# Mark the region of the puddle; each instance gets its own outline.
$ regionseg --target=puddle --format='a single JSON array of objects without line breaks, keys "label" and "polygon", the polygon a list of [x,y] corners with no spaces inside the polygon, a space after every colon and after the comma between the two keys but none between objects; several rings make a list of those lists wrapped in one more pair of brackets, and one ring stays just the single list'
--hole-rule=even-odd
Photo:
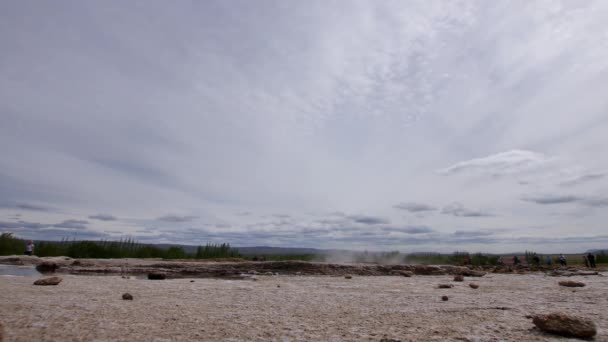
[{"label": "puddle", "polygon": [[32,276],[37,277],[42,275],[33,267],[20,266],[8,265],[0,265],[0,276],[4,275],[15,276]]}]

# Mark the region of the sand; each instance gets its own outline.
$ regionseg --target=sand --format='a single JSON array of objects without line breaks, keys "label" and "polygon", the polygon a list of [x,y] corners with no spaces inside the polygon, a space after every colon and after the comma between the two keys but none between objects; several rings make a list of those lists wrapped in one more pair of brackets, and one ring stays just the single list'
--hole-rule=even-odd
[{"label": "sand", "polygon": [[[257,280],[195,279],[170,279],[166,280],[126,279],[116,276],[60,275],[65,279],[58,286],[32,286],[36,277],[18,276],[0,276],[0,321],[4,326],[5,341],[308,341],[380,341],[383,337],[406,341],[564,341],[569,340],[548,335],[536,330],[527,315],[560,311],[588,317],[598,325],[597,341],[608,341],[608,277],[602,275],[567,278],[586,283],[587,287],[574,289],[557,286],[563,278],[536,274],[490,274],[480,278],[465,277],[465,282],[452,282],[452,276],[415,276],[410,278],[391,276],[355,276],[351,279],[327,276],[256,276]],[[452,289],[436,289],[439,283],[451,283],[455,285]],[[135,296],[133,301],[121,300],[125,291]],[[479,284],[479,289],[469,288],[470,281]],[[450,297],[448,301],[441,301],[442,294]]]}]

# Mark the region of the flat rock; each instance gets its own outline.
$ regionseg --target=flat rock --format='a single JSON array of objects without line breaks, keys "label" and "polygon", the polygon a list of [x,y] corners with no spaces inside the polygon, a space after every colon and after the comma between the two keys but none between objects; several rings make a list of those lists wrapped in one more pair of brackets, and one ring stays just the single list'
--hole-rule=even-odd
[{"label": "flat rock", "polygon": [[575,281],[568,280],[566,281],[560,281],[559,284],[560,286],[571,287],[584,287],[585,285],[584,283]]},{"label": "flat rock", "polygon": [[573,316],[562,313],[553,313],[545,315],[535,315],[533,318],[533,322],[540,330],[562,336],[569,336],[581,338],[589,338],[594,337],[597,333],[597,329],[594,322],[588,319]]},{"label": "flat rock", "polygon": [[58,285],[62,280],[62,278],[60,277],[47,277],[49,278],[44,278],[36,280],[33,284],[36,285],[45,286],[54,285]]},{"label": "flat rock", "polygon": [[439,288],[441,289],[446,288],[452,288],[455,286],[451,284],[439,284],[438,287]]}]

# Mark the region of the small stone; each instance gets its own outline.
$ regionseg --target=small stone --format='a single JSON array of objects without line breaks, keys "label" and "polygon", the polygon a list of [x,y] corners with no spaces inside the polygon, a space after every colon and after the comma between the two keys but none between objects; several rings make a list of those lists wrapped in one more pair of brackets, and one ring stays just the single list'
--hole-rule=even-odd
[{"label": "small stone", "polygon": [[277,288],[280,288],[280,285],[277,285]]},{"label": "small stone", "polygon": [[148,279],[151,280],[162,280],[166,279],[166,275],[164,273],[156,272],[152,272],[148,274]]},{"label": "small stone", "polygon": [[453,281],[460,282],[464,281],[464,276],[460,274],[456,275],[455,274]]},{"label": "small stone", "polygon": [[384,337],[379,341],[382,342],[402,342],[402,340],[395,339],[386,337]]},{"label": "small stone", "polygon": [[588,319],[571,316],[564,313],[552,313],[545,315],[537,315],[533,317],[533,322],[540,330],[562,336],[571,336],[581,338],[593,338],[597,333],[597,329],[594,322]]},{"label": "small stone", "polygon": [[448,301],[449,297],[448,299],[448,296],[445,296],[445,295],[441,297],[442,301]]},{"label": "small stone", "polygon": [[560,281],[559,284],[560,286],[569,287],[584,287],[585,285],[584,283],[575,281],[567,280],[565,281]]},{"label": "small stone", "polygon": [[440,284],[439,283],[438,288],[442,289],[447,288],[452,288],[455,286],[451,284]]},{"label": "small stone", "polygon": [[44,278],[36,280],[33,284],[36,285],[45,286],[54,285],[58,285],[62,280],[62,278],[58,277],[50,277],[48,278]]},{"label": "small stone", "polygon": [[345,275],[344,278],[347,279],[352,279],[352,276],[350,275]]},{"label": "small stone", "polygon": [[133,296],[132,295],[128,293],[124,293],[122,296],[122,299],[125,300],[133,300]]},{"label": "small stone", "polygon": [[475,283],[470,283],[469,286],[474,289],[480,288],[479,287],[479,285]]},{"label": "small stone", "polygon": [[190,280],[191,283],[194,283],[196,281],[194,280]]}]

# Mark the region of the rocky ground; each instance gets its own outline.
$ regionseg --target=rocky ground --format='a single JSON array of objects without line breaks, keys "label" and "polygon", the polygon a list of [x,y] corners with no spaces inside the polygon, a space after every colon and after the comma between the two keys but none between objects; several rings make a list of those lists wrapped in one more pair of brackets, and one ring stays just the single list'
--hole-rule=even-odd
[{"label": "rocky ground", "polygon": [[[562,312],[591,319],[598,326],[596,341],[608,341],[608,295],[608,278],[605,274],[567,277],[554,277],[544,273],[509,274],[489,273],[482,277],[465,276],[463,282],[455,281],[452,274],[403,277],[399,276],[353,276],[348,280],[344,276],[278,275],[256,275],[240,279],[218,278],[178,278],[162,280],[150,280],[140,277],[73,275],[67,273],[57,273],[63,280],[56,286],[33,286],[36,277],[0,276],[0,324],[4,326],[4,341],[269,341],[378,341],[391,339],[405,341],[564,341],[569,340],[544,333],[535,328],[530,317],[535,314]],[[563,279],[581,282],[586,286],[573,288],[557,285]],[[134,300],[122,300],[123,293],[130,293]],[[438,284],[452,284],[451,288],[439,289]],[[476,289],[470,287],[471,282],[480,286]]]}]

